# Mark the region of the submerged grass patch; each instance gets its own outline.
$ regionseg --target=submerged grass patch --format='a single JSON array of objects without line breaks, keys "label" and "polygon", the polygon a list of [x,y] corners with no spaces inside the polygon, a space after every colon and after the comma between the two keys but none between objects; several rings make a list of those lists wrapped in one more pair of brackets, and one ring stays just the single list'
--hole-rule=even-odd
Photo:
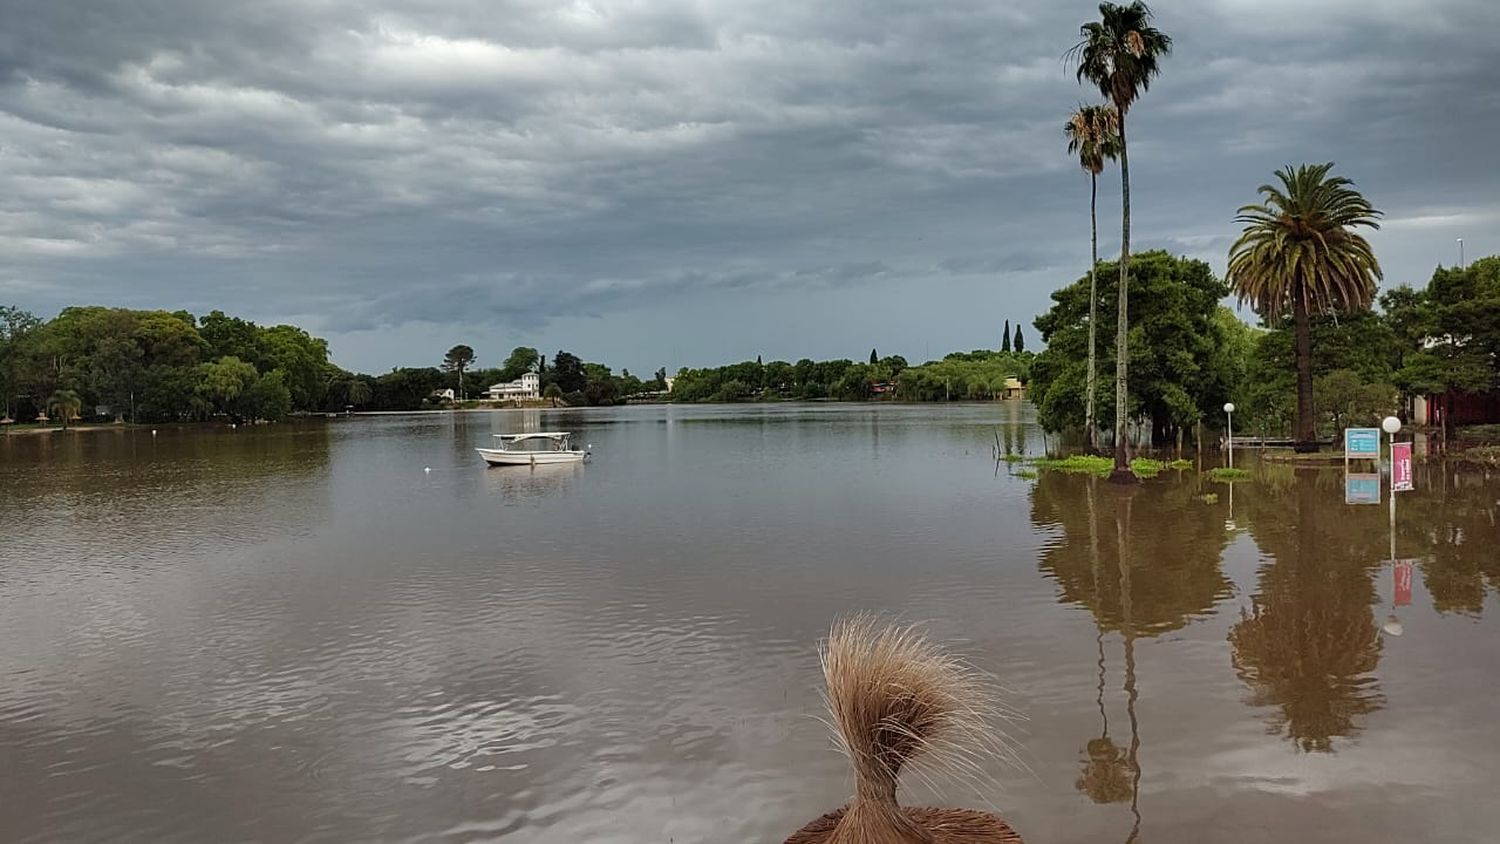
[{"label": "submerged grass patch", "polygon": [[1191,461],[1180,458],[1174,460],[1167,464],[1167,468],[1175,470],[1185,470],[1192,469],[1194,465]]},{"label": "submerged grass patch", "polygon": [[1035,458],[1030,462],[1038,469],[1071,473],[1094,474],[1101,477],[1109,476],[1114,464],[1113,460],[1107,457],[1092,455],[1072,455],[1065,458]]},{"label": "submerged grass patch", "polygon": [[1241,480],[1250,478],[1251,474],[1246,470],[1235,468],[1219,467],[1211,470],[1207,473],[1211,481],[1224,482],[1234,480]]},{"label": "submerged grass patch", "polygon": [[1132,460],[1129,467],[1136,476],[1144,479],[1153,478],[1160,474],[1165,465],[1162,461],[1146,458],[1138,458]]},{"label": "submerged grass patch", "polygon": [[1002,459],[1008,463],[1016,463],[1024,461],[1025,459],[1024,455],[1017,453],[1006,453]]},{"label": "submerged grass patch", "polygon": [[1024,479],[1035,479],[1039,477],[1039,473],[1033,469],[1020,469],[1015,474],[1016,477]]},{"label": "submerged grass patch", "polygon": [[1205,504],[1214,504],[1218,502],[1219,498],[1218,493],[1207,493],[1196,497]]},{"label": "submerged grass patch", "polygon": [[[1070,473],[1091,474],[1101,477],[1108,477],[1113,470],[1114,462],[1110,457],[1095,455],[1073,455],[1063,458],[1053,458],[1043,457],[1033,458],[1029,461],[1036,469]],[[1149,458],[1135,458],[1130,465],[1131,471],[1139,478],[1145,479],[1157,477],[1169,464],[1162,461]],[[1186,461],[1180,461],[1189,466]]]}]

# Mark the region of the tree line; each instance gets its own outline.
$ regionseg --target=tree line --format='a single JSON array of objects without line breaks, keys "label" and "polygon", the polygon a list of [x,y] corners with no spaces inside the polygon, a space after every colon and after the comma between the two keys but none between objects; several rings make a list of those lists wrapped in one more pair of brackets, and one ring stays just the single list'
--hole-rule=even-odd
[{"label": "tree line", "polygon": [[[760,358],[719,367],[680,370],[673,384],[670,398],[680,402],[780,400],[825,400],[862,401],[882,398],[913,401],[984,400],[1002,397],[1009,379],[1028,380],[1033,355],[1022,351],[979,350],[953,353],[939,360],[912,367],[902,355],[881,357],[873,348],[867,363],[847,359],[762,362]],[[1007,324],[1006,339],[1012,337]]]},{"label": "tree line", "polygon": [[460,379],[482,388],[492,383],[514,380],[530,370],[539,373],[545,394],[567,404],[610,404],[634,393],[666,390],[664,368],[648,381],[560,350],[550,361],[532,347],[517,347],[498,368],[476,368],[472,350],[447,357],[442,367],[396,368],[379,376],[346,371],[329,361],[328,342],[292,325],[263,326],[216,310],[199,318],[185,311],[138,310],[92,306],[67,308],[48,321],[17,307],[0,305],[0,418],[22,422],[51,418],[65,425],[76,417],[145,422],[197,421],[218,418],[234,421],[275,420],[290,414],[355,410],[412,410],[441,405],[440,390],[458,387]]}]

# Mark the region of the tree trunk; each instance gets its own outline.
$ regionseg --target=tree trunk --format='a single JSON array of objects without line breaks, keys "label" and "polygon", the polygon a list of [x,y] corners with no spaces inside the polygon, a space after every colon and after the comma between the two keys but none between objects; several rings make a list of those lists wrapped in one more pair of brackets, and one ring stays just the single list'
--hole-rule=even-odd
[{"label": "tree trunk", "polygon": [[1296,412],[1297,416],[1294,452],[1309,453],[1318,451],[1316,424],[1313,406],[1313,387],[1310,324],[1304,286],[1295,285],[1293,299],[1296,369]]},{"label": "tree trunk", "polygon": [[1130,215],[1129,171],[1125,129],[1125,114],[1122,108],[1119,113],[1120,160],[1122,179],[1122,237],[1118,299],[1116,350],[1116,418],[1115,465],[1109,480],[1116,483],[1134,483],[1138,481],[1130,470],[1126,436],[1128,367],[1128,290]]},{"label": "tree trunk", "polygon": [[1087,441],[1091,451],[1098,448],[1097,440],[1095,399],[1096,393],[1096,349],[1097,305],[1098,297],[1097,290],[1096,269],[1098,261],[1096,204],[1097,194],[1097,175],[1091,172],[1091,201],[1090,208],[1091,230],[1091,251],[1087,373],[1086,380],[1086,413],[1085,426]]}]

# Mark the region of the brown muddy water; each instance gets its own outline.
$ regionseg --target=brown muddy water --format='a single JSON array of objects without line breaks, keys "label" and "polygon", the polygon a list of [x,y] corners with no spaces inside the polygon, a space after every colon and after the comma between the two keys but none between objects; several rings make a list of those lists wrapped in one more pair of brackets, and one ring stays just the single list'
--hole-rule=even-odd
[{"label": "brown muddy water", "polygon": [[[8,841],[261,841],[774,842],[846,798],[852,783],[821,722],[815,643],[838,614],[867,609],[918,622],[999,678],[1028,720],[1010,730],[1025,768],[993,763],[985,778],[905,791],[907,799],[998,809],[1032,842],[1492,842],[1500,838],[1500,527],[1500,477],[1419,466],[1417,491],[1399,498],[1392,565],[1387,507],[1345,505],[1342,472],[1256,467],[1253,481],[1216,485],[1195,472],[1167,472],[1130,493],[1074,475],[1018,476],[1023,466],[990,460],[997,429],[1004,448],[1036,454],[1043,442],[1024,405],[639,408],[368,417],[250,429],[126,431],[0,439],[0,839]],[[486,469],[472,450],[498,431],[575,430],[598,458],[581,467]]]}]

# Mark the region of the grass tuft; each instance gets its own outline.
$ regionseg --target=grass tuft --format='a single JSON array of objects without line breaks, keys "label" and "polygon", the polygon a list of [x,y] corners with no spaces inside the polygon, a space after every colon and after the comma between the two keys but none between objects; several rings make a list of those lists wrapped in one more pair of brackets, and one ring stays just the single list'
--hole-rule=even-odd
[{"label": "grass tuft", "polygon": [[1175,470],[1191,470],[1195,465],[1190,461],[1185,459],[1180,458],[1167,463],[1167,468]]},{"label": "grass tuft", "polygon": [[1035,479],[1039,477],[1039,473],[1033,469],[1021,469],[1016,472],[1014,476],[1024,479]]},{"label": "grass tuft", "polygon": [[1154,478],[1159,475],[1165,466],[1162,461],[1139,457],[1132,460],[1130,466],[1133,473],[1138,477],[1144,479]]},{"label": "grass tuft", "polygon": [[1223,482],[1248,479],[1252,476],[1248,471],[1236,468],[1218,467],[1207,472],[1209,479],[1216,482]]},{"label": "grass tuft", "polygon": [[1038,469],[1071,473],[1092,474],[1102,477],[1107,477],[1113,469],[1113,460],[1107,457],[1091,455],[1072,455],[1065,458],[1035,458],[1030,462]]}]

